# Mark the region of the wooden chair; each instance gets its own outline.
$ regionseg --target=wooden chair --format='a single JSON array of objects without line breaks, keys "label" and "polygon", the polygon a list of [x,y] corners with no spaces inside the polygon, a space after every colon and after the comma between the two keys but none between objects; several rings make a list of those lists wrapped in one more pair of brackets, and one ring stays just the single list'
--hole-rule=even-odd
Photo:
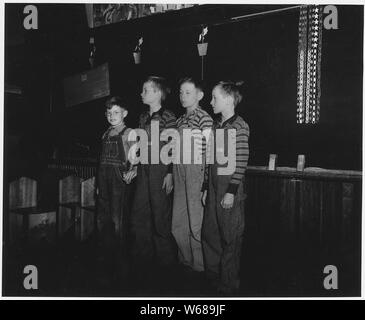
[{"label": "wooden chair", "polygon": [[95,186],[95,177],[84,179],[74,176],[69,176],[60,180],[59,185],[59,205],[60,209],[59,220],[59,235],[70,234],[74,240],[83,241],[87,239],[95,230],[96,226]]},{"label": "wooden chair", "polygon": [[9,239],[10,243],[14,243],[18,241],[24,241],[46,239],[52,242],[56,237],[57,209],[55,205],[54,206],[42,207],[37,204],[37,181],[26,177],[22,177],[9,184]]}]

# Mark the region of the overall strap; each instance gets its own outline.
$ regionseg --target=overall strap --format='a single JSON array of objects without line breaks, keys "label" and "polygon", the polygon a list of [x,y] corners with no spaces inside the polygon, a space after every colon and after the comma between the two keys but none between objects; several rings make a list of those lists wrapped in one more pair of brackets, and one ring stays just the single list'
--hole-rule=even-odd
[{"label": "overall strap", "polygon": [[126,148],[125,144],[123,140],[123,136],[126,130],[128,129],[126,125],[119,134],[121,138],[122,149],[123,153],[123,159],[122,160],[126,165],[128,162],[127,156],[128,157]]},{"label": "overall strap", "polygon": [[125,126],[120,133],[120,135],[123,135],[126,130],[127,130],[127,126]]}]

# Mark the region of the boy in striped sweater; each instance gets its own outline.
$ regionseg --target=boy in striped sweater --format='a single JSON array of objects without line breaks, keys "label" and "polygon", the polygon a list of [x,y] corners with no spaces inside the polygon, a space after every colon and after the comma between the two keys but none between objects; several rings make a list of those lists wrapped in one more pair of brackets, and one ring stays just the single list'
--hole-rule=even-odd
[{"label": "boy in striped sweater", "polygon": [[[214,124],[216,156],[221,152],[227,153],[229,139],[228,135],[232,134],[236,141],[235,150],[235,169],[233,173],[223,174],[222,166],[216,158],[215,163],[206,166],[203,188],[202,201],[205,206],[205,210],[202,229],[202,241],[206,273],[208,278],[220,293],[231,295],[239,288],[240,280],[240,262],[244,224],[244,202],[245,196],[243,187],[244,177],[249,155],[248,141],[249,137],[249,127],[245,121],[235,113],[235,108],[242,98],[240,91],[240,85],[232,82],[220,82],[213,88],[211,105],[215,114],[221,114],[220,120]],[[223,130],[224,138],[223,146],[218,137],[218,130]]]},{"label": "boy in striped sweater", "polygon": [[[178,256],[181,264],[195,271],[202,272],[204,268],[201,240],[201,231],[204,209],[201,202],[201,190],[204,178],[205,150],[205,141],[202,136],[201,132],[212,127],[213,121],[209,114],[199,106],[199,102],[204,96],[202,84],[193,78],[185,78],[180,81],[180,101],[183,107],[186,111],[177,121],[177,128],[180,134],[181,140],[185,139],[182,131],[187,130],[195,131],[198,136],[191,146],[190,150],[183,150],[184,156],[189,158],[188,164],[181,161],[173,166],[174,189],[174,195],[172,225],[172,232],[175,238],[178,248]],[[199,146],[199,155],[194,155],[194,143]],[[198,157],[202,158],[200,163],[195,163],[194,158]],[[180,146],[183,146],[183,140],[181,142]]]}]

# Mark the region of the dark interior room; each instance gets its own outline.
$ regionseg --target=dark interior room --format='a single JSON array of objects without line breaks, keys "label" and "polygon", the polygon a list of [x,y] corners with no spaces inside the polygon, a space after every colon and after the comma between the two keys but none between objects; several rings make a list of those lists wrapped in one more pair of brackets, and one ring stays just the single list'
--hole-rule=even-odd
[{"label": "dark interior room", "polygon": [[[210,4],[189,6],[141,5],[123,4],[119,13],[129,15],[112,22],[98,20],[98,5],[72,4],[37,4],[37,29],[25,29],[25,4],[5,4],[4,118],[3,235],[3,296],[115,296],[208,297],[217,296],[202,272],[191,271],[178,265],[167,270],[152,265],[144,275],[130,267],[126,279],[109,283],[105,278],[107,271],[96,271],[95,244],[98,214],[96,184],[103,134],[108,128],[105,105],[110,96],[120,96],[128,105],[127,128],[138,128],[140,114],[149,110],[140,97],[145,79],[150,76],[164,76],[171,90],[163,106],[179,117],[185,113],[179,98],[179,79],[192,76],[204,83],[204,95],[199,105],[215,121],[219,120],[212,107],[212,90],[220,80],[243,81],[242,100],[234,111],[249,125],[249,156],[244,182],[244,229],[239,271],[240,285],[233,297],[330,297],[359,296],[361,292],[362,172],[363,5],[336,5],[337,26],[330,28],[326,19],[331,13],[323,5],[317,6],[321,12],[318,69],[312,69],[318,90],[316,99],[309,103],[317,115],[310,121],[298,122],[298,101],[302,16],[308,5],[266,5]],[[126,207],[126,246],[133,241],[129,226],[134,194],[139,190],[135,178],[129,186]],[[24,284],[24,268],[27,264],[37,266],[39,282],[37,290],[28,290]],[[340,278],[337,290],[326,289],[326,266],[335,266]],[[197,46],[204,28],[208,28],[203,41],[208,44],[206,55],[200,55]],[[304,155],[305,163],[299,164],[300,155]]]}]

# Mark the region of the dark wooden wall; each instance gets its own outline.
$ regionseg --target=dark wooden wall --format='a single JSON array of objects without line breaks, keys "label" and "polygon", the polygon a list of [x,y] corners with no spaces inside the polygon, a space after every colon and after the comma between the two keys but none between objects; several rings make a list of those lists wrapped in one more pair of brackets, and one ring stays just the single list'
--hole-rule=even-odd
[{"label": "dark wooden wall", "polygon": [[[276,290],[277,293],[290,294],[290,287],[300,286],[302,295],[325,295],[332,294],[323,289],[324,269],[325,265],[335,265],[338,269],[340,281],[339,292],[331,293],[358,294],[360,289],[361,225],[361,175],[349,177],[341,175],[334,178],[329,175],[318,176],[314,174],[301,177],[286,173],[282,174],[252,170],[247,172],[246,231],[242,263],[247,285],[256,288],[261,286],[262,290]],[[253,280],[247,275],[251,273],[255,275]]]}]

